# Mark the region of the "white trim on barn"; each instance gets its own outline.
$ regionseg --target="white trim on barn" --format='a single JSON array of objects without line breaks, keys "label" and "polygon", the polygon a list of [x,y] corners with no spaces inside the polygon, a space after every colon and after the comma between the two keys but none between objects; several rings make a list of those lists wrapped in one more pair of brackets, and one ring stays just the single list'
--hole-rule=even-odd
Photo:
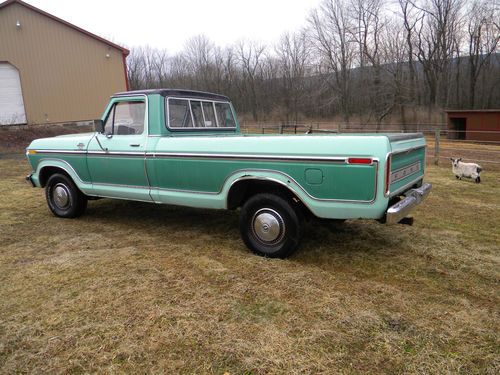
[{"label": "white trim on barn", "polygon": [[8,125],[23,124],[27,123],[19,73],[14,66],[6,62],[0,62],[0,125]]}]

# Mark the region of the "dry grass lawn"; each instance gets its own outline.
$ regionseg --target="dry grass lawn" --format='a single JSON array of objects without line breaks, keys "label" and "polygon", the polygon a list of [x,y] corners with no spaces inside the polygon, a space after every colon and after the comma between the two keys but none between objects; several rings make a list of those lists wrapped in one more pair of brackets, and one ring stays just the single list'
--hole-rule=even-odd
[{"label": "dry grass lawn", "polygon": [[42,189],[32,189],[23,181],[30,168],[21,156],[0,155],[0,373],[157,373],[262,374],[345,373],[496,374],[500,373],[499,338],[500,172],[484,171],[482,184],[455,180],[449,168],[429,167],[427,178],[435,187],[427,201],[415,213],[415,225],[390,227],[368,221],[349,221],[341,225],[308,224],[301,250],[288,260],[269,260],[252,255],[242,244],[237,227],[237,213],[201,210],[113,200],[90,201],[86,216],[73,220],[57,219],[48,212]]}]

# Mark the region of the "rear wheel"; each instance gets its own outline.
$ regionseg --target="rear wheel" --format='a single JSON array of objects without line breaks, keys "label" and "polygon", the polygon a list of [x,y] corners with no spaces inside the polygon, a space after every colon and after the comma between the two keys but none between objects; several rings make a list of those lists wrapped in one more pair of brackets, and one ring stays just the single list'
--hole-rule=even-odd
[{"label": "rear wheel", "polygon": [[56,173],[49,178],[46,185],[45,192],[48,207],[55,216],[66,218],[74,218],[82,215],[87,207],[87,197],[80,191],[69,177],[63,174]]},{"label": "rear wheel", "polygon": [[300,216],[288,200],[274,194],[257,194],[247,200],[242,208],[240,218],[240,230],[242,238],[247,247],[255,253],[261,256],[276,258],[284,258],[292,254],[297,248],[299,244],[301,236],[301,229]]}]

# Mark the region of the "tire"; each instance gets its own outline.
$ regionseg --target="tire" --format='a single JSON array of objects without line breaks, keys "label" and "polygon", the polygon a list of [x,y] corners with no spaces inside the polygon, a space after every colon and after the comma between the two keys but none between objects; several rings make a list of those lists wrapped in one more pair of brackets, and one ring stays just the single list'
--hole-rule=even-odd
[{"label": "tire", "polygon": [[289,201],[275,194],[256,194],[247,200],[242,208],[240,216],[240,230],[242,239],[248,248],[253,252],[258,255],[271,258],[285,258],[291,255],[297,248],[300,242],[301,236],[301,222],[299,213],[293,207]]},{"label": "tire", "polygon": [[63,174],[55,173],[48,180],[45,189],[45,193],[48,206],[51,211],[55,216],[65,218],[74,218],[82,215],[87,207],[87,198],[76,186],[70,177]]}]

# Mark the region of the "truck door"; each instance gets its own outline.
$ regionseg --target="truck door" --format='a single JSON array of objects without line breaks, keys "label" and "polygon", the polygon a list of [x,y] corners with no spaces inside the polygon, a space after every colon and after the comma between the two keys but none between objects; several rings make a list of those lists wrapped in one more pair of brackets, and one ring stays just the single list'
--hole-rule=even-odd
[{"label": "truck door", "polygon": [[105,120],[104,134],[96,134],[89,144],[87,158],[89,170],[96,195],[111,197],[151,201],[149,193],[150,188],[145,167],[145,158],[148,136],[148,118],[146,97],[141,96],[137,97],[131,97],[113,98],[110,103]]}]

